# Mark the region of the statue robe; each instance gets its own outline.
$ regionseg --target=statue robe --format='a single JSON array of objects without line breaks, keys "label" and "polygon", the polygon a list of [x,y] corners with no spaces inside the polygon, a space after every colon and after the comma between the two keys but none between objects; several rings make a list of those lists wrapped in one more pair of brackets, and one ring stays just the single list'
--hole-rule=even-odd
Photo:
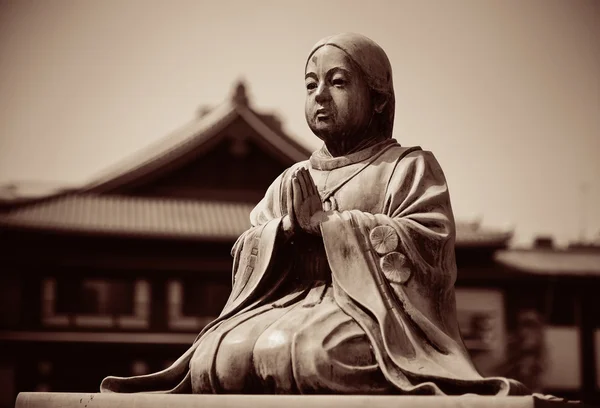
[{"label": "statue robe", "polygon": [[[454,293],[456,266],[454,252],[455,226],[445,177],[433,154],[418,148],[403,148],[392,139],[344,157],[331,158],[318,151],[307,161],[298,163],[287,170],[272,183],[263,199],[251,213],[251,228],[239,237],[233,248],[233,289],[221,315],[203,330],[189,350],[167,369],[157,373],[131,378],[106,377],[101,386],[101,392],[219,393],[252,392],[287,393],[381,393],[458,395],[468,393],[487,395],[527,394],[528,390],[520,383],[504,378],[482,378],[473,365],[461,337],[457,323]],[[299,167],[308,168],[328,212],[321,226],[322,238],[300,233],[288,241],[282,232],[281,223],[287,208],[287,190],[293,170]],[[384,252],[375,250],[371,230],[383,226],[394,235],[387,241],[395,245]],[[381,258],[391,254],[394,262],[385,266]]]}]

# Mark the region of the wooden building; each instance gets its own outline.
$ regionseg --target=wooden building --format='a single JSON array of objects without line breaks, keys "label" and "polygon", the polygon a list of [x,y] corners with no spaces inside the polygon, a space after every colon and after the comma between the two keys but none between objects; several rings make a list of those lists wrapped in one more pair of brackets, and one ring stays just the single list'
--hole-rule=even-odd
[{"label": "wooden building", "polygon": [[[244,85],[239,83],[230,98],[213,109],[203,112],[176,132],[98,177],[93,183],[83,186],[4,200],[0,210],[0,261],[4,271],[0,276],[0,366],[0,407],[11,406],[18,391],[97,391],[102,378],[107,375],[132,375],[157,371],[167,366],[186,350],[202,327],[219,313],[231,289],[231,247],[236,238],[249,227],[249,213],[271,183],[288,166],[309,156],[310,152],[283,133],[278,118],[255,111],[247,101]],[[482,372],[494,373],[506,358],[507,331],[512,317],[521,306],[504,301],[527,292],[529,273],[512,260],[494,261],[499,250],[505,249],[511,232],[486,230],[475,224],[462,223],[457,228],[457,259],[459,266],[457,297],[461,327],[467,344]]]},{"label": "wooden building", "polygon": [[503,290],[506,305],[507,325],[512,332],[530,333],[525,341],[516,336],[514,344],[507,345],[514,354],[507,359],[520,362],[512,368],[512,372],[523,372],[536,353],[527,349],[537,328],[543,346],[538,352],[543,361],[543,371],[538,379],[541,390],[553,394],[600,404],[600,296],[600,245],[573,245],[563,249],[554,248],[548,239],[540,239],[533,248],[526,249],[497,251],[494,260],[505,270],[503,279],[488,282]]}]

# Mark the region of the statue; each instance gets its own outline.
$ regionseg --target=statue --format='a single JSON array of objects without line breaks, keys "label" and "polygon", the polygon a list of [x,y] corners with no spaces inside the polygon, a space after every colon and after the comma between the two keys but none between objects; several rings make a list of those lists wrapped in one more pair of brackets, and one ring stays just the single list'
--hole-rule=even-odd
[{"label": "statue", "polygon": [[251,228],[240,236],[233,248],[233,290],[220,316],[204,328],[188,351],[168,368],[157,373],[129,378],[108,377],[101,383],[102,392],[340,394],[487,395],[524,395],[530,393],[524,385],[504,377],[483,378],[473,365],[461,337],[457,323],[454,290],[456,267],[454,251],[455,227],[446,179],[433,154],[420,148],[401,146],[392,136],[395,102],[391,67],[385,52],[373,41],[361,35],[345,33],[319,40],[310,53],[305,66],[306,96],[305,117],[310,128],[325,144],[306,161],[297,163],[277,177],[251,215]]}]

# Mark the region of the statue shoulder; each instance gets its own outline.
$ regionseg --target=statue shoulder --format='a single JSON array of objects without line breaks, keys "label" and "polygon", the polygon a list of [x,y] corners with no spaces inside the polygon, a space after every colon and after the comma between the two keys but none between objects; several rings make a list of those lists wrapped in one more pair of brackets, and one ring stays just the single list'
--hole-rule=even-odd
[{"label": "statue shoulder", "polygon": [[422,148],[419,146],[401,146],[392,147],[390,155],[395,161],[395,165],[397,166],[401,163],[404,165],[416,164],[414,165],[422,164],[433,165],[436,167],[440,166],[433,152]]},{"label": "statue shoulder", "polygon": [[394,170],[392,173],[392,178],[397,178],[405,179],[407,175],[412,174],[411,178],[417,180],[425,178],[437,181],[441,183],[446,183],[445,175],[436,157],[432,151],[422,149],[419,145],[412,147],[401,147],[395,148],[395,157]]},{"label": "statue shoulder", "polygon": [[398,144],[394,146],[390,149],[389,155],[398,161],[408,156],[415,157],[422,155],[425,151],[419,146],[402,146]]}]

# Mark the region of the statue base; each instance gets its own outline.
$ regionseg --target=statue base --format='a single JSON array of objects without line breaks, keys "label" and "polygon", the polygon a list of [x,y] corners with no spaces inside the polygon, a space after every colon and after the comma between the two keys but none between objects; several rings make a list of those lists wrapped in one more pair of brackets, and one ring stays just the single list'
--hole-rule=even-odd
[{"label": "statue base", "polygon": [[340,406],[350,408],[453,408],[542,408],[585,406],[584,404],[562,401],[540,399],[532,396],[498,397],[472,396],[416,396],[324,395],[184,395],[138,394],[62,393],[24,392],[18,395],[15,408],[159,408],[169,407],[186,408],[212,408],[223,407],[232,408],[253,406],[267,408],[278,408],[282,407],[295,408],[328,408]]}]

